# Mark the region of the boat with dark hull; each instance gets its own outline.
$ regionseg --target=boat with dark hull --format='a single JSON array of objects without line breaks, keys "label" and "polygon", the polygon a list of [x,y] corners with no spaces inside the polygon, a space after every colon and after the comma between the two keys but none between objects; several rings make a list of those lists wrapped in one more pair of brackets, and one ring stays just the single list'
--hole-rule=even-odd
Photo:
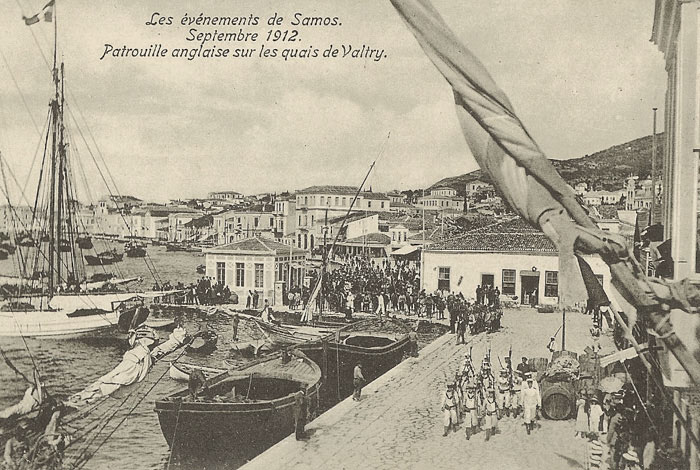
[{"label": "boat with dark hull", "polygon": [[350,396],[353,391],[353,374],[354,368],[358,363],[362,363],[362,372],[367,383],[371,382],[399,364],[408,350],[409,343],[408,334],[384,333],[373,328],[362,329],[362,325],[367,322],[360,322],[353,326],[354,331],[340,330],[335,335],[316,341],[300,345],[296,348],[301,351],[321,367],[325,383],[334,384],[325,390],[321,398],[325,404],[331,404]]},{"label": "boat with dark hull", "polygon": [[132,241],[128,241],[125,245],[124,249],[127,257],[141,257],[141,258],[145,257],[147,253],[146,250],[146,245],[138,242]]},{"label": "boat with dark hull", "polygon": [[207,381],[206,398],[189,399],[189,389],[184,389],[155,402],[155,408],[163,434],[171,449],[176,455],[196,455],[204,453],[223,453],[231,457],[243,459],[250,458],[294,432],[294,412],[295,394],[301,389],[305,390],[310,416],[316,412],[322,380],[320,367],[302,353],[293,350],[291,358],[283,354],[254,362],[241,369],[225,372]]}]

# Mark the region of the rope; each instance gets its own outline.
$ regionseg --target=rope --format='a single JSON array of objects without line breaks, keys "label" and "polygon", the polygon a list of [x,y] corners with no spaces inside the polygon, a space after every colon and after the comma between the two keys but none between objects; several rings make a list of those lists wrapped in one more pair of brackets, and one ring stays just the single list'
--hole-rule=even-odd
[{"label": "rope", "polygon": [[[116,431],[142,402],[162,379],[169,370],[169,368],[166,368],[159,378],[156,380],[146,392],[128,412],[116,426],[95,449],[92,453],[92,455],[81,462],[75,464],[72,468],[76,470],[84,467],[85,465],[111,437]],[[179,354],[172,363],[176,363],[186,352],[186,347]],[[87,449],[76,459],[76,462],[83,458]],[[109,418],[111,420],[116,412]],[[99,435],[99,431],[96,435]],[[105,428],[103,427],[100,431]],[[127,398],[131,396],[130,394]]]}]

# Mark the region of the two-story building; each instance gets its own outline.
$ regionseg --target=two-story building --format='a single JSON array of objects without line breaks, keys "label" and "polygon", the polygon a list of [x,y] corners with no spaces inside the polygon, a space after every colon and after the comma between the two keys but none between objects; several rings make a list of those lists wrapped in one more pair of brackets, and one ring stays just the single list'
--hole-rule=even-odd
[{"label": "two-story building", "polygon": [[418,197],[417,204],[419,208],[433,211],[456,212],[464,212],[464,198],[457,195],[457,192],[454,188],[441,186],[430,190],[430,194]]}]

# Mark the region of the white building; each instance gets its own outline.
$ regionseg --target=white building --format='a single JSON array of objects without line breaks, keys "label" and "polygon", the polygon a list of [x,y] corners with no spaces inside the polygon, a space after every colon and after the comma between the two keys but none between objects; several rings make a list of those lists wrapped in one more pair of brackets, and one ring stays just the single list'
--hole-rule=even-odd
[{"label": "white building", "polygon": [[243,201],[245,197],[244,195],[238,192],[234,191],[218,191],[216,192],[211,192],[208,194],[208,198],[211,199],[226,201],[233,203],[238,203]]},{"label": "white building", "polygon": [[260,305],[267,298],[272,306],[281,306],[285,292],[291,287],[301,285],[305,275],[305,267],[306,254],[303,250],[268,239],[257,237],[251,237],[228,244],[211,248],[205,250],[206,275],[221,284],[228,286],[230,290],[238,295],[240,304],[241,300],[245,301],[249,291],[258,291],[261,295]]},{"label": "white building", "polygon": [[[697,196],[700,188],[698,177],[700,138],[700,38],[700,0],[656,0],[651,40],[657,45],[664,56],[667,74],[667,85],[664,115],[665,147],[660,150],[663,156],[662,173],[663,186],[662,197],[662,212],[665,240],[671,240],[671,254],[673,269],[670,280],[700,279],[700,252],[698,248],[698,218],[700,207]],[[698,356],[699,346],[696,333],[700,327],[700,317],[696,314],[688,314],[676,309],[670,315],[674,330],[692,355]],[[672,354],[665,352],[661,358],[666,385],[682,387],[690,386],[692,382]],[[698,465],[697,450],[691,468]]]},{"label": "white building", "polygon": [[[552,242],[541,232],[532,228],[519,218],[468,232],[460,237],[432,244],[423,250],[421,287],[428,292],[439,290],[447,292],[460,292],[467,298],[475,298],[477,286],[489,285],[499,288],[503,299],[525,304],[533,303],[544,305],[558,305],[559,269],[558,252]],[[607,265],[598,257],[585,257],[606,290],[610,287],[610,274]]]},{"label": "white building", "polygon": [[475,193],[488,188],[492,186],[488,183],[484,182],[480,180],[474,180],[467,183],[466,186],[466,193],[469,197]]},{"label": "white building", "polygon": [[450,212],[463,212],[464,208],[464,198],[457,195],[457,191],[453,188],[444,186],[440,186],[430,190],[430,194],[420,196],[417,201],[417,204],[421,209]]}]

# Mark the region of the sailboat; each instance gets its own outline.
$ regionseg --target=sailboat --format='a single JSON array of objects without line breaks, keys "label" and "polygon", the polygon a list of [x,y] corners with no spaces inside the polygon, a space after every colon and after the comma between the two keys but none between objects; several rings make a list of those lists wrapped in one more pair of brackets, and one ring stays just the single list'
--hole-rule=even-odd
[{"label": "sailboat", "polygon": [[[126,307],[125,302],[151,297],[155,294],[123,293],[93,294],[88,291],[101,287],[88,279],[82,250],[85,243],[79,227],[81,223],[69,143],[68,128],[64,120],[66,110],[64,64],[57,61],[57,23],[54,15],[54,45],[51,75],[54,89],[49,105],[48,127],[41,137],[44,150],[31,223],[27,226],[20,226],[21,221],[12,221],[16,225],[14,235],[20,274],[12,281],[13,299],[0,308],[0,337],[19,337],[72,338],[101,335],[117,327],[120,314]],[[110,280],[111,285],[132,281],[137,278],[123,280]],[[12,209],[9,193],[5,191],[8,204]],[[4,179],[3,162],[0,158],[0,168]]]}]

